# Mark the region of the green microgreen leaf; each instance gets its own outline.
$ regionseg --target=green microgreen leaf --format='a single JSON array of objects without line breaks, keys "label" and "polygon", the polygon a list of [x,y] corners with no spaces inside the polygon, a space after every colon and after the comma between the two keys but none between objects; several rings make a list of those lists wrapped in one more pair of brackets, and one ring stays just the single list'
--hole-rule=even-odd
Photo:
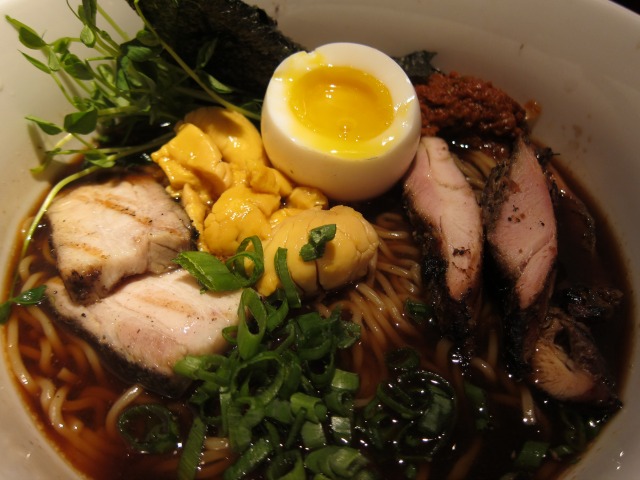
[{"label": "green microgreen leaf", "polygon": [[82,4],[79,8],[79,15],[83,22],[89,26],[94,27],[96,26],[97,10],[97,0],[82,0]]},{"label": "green microgreen leaf", "polygon": [[156,56],[157,52],[153,49],[145,45],[138,43],[134,42],[130,42],[122,45],[123,52],[126,57],[133,62],[144,62],[149,60]]},{"label": "green microgreen leaf", "polygon": [[81,80],[90,80],[94,78],[94,74],[84,61],[83,61],[76,55],[69,53],[62,56],[62,67],[64,71],[72,77]]},{"label": "green microgreen leaf", "polygon": [[92,150],[87,152],[84,156],[86,162],[92,165],[98,166],[102,168],[110,168],[115,165],[115,161],[113,157],[107,155],[103,152],[99,150]]},{"label": "green microgreen leaf", "polygon": [[222,95],[227,94],[233,93],[234,90],[216,79],[216,78],[206,72],[202,71],[203,72],[199,72],[199,77],[202,82],[214,92]]},{"label": "green microgreen leaf", "polygon": [[25,53],[21,54],[34,66],[38,69],[45,73],[49,74],[53,73],[52,72],[51,68],[42,62],[29,55]]},{"label": "green microgreen leaf", "polygon": [[8,321],[10,314],[12,305],[17,305],[24,306],[35,305],[41,302],[44,298],[44,295],[46,288],[45,284],[40,286],[35,287],[22,292],[15,296],[0,304],[0,324],[4,324]]},{"label": "green microgreen leaf", "polygon": [[46,43],[35,31],[23,23],[7,15],[4,17],[18,32],[19,40],[21,44],[30,49],[38,50],[46,47]]},{"label": "green microgreen leaf", "polygon": [[94,30],[90,26],[84,25],[81,31],[80,35],[80,39],[82,43],[86,46],[90,48],[94,47],[96,43],[96,36]]},{"label": "green microgreen leaf", "polygon": [[87,110],[67,114],[64,118],[64,130],[70,133],[80,134],[83,135],[92,133],[96,128],[98,120],[98,111],[94,107]]},{"label": "green microgreen leaf", "polygon": [[68,37],[61,37],[50,44],[51,49],[56,53],[59,54],[69,53],[69,48],[72,42],[72,39]]},{"label": "green microgreen leaf", "polygon": [[62,127],[60,127],[53,123],[33,116],[27,116],[26,119],[34,123],[45,133],[49,135],[56,135],[61,133],[64,131]]}]

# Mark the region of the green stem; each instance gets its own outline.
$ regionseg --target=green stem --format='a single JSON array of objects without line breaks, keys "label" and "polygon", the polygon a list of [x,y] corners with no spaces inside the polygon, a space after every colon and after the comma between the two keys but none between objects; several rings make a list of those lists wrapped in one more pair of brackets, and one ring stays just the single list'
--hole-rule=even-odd
[{"label": "green stem", "polygon": [[130,39],[129,35],[125,32],[99,4],[97,4],[97,10],[100,14],[105,20],[124,41],[129,41]]},{"label": "green stem", "polygon": [[32,240],[33,235],[46,211],[57,194],[65,187],[71,183],[79,179],[89,175],[101,169],[101,167],[96,166],[92,166],[68,176],[59,181],[51,190],[46,197],[31,223],[29,228],[21,250],[20,258],[23,259]]}]

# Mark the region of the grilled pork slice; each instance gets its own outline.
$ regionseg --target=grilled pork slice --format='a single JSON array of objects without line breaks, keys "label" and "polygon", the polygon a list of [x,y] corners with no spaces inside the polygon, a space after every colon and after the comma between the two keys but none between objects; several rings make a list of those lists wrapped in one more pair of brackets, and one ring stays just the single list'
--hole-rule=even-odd
[{"label": "grilled pork slice", "polygon": [[52,203],[47,213],[52,229],[52,244],[60,275],[71,297],[77,302],[86,304],[106,296],[124,277],[149,272],[156,274],[177,267],[172,261],[179,252],[190,248],[191,242],[190,222],[182,208],[167,195],[162,186],[149,177],[139,174],[130,174],[123,178],[114,178],[102,183],[84,184],[61,193]]},{"label": "grilled pork slice", "polygon": [[531,383],[551,396],[564,401],[580,402],[602,407],[616,408],[620,403],[615,393],[603,358],[595,345],[591,334],[585,325],[573,319],[556,308],[552,308],[542,325],[531,361],[532,370],[529,377]]},{"label": "grilled pork slice", "polygon": [[173,367],[176,362],[187,355],[220,353],[228,346],[221,334],[223,328],[237,323],[240,291],[220,294],[212,293],[202,293],[197,281],[184,270],[179,269],[160,275],[148,275],[128,281],[106,298],[89,305],[79,305],[72,300],[59,277],[55,277],[48,282],[47,294],[49,302],[59,320],[82,338],[88,341],[99,351],[115,373],[131,383],[140,383],[149,389],[165,395],[176,396],[181,395],[190,381],[173,373]]},{"label": "grilled pork slice", "polygon": [[555,275],[555,264],[558,250],[556,221],[548,182],[532,146],[520,137],[510,159],[494,168],[483,192],[483,214],[489,250],[503,276],[507,279],[509,295],[505,321],[506,325],[507,349],[513,367],[521,372],[527,367],[538,336],[540,323],[546,314],[549,298]]},{"label": "grilled pork slice", "polygon": [[471,187],[456,165],[445,141],[435,137],[422,137],[415,160],[404,182],[404,198],[411,219],[419,235],[418,239],[423,246],[425,254],[424,276],[435,299],[437,314],[442,330],[460,341],[467,336],[475,320],[475,306],[479,297],[483,246],[483,232],[481,210]]}]

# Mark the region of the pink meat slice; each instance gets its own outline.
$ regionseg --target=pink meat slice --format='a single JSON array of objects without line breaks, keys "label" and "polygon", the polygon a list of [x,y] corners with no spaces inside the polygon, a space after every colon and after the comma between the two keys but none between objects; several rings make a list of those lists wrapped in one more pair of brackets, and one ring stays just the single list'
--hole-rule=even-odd
[{"label": "pink meat slice", "polygon": [[445,141],[436,137],[423,137],[412,170],[405,183],[405,189],[410,192],[409,197],[414,208],[432,227],[439,234],[441,245],[441,252],[447,263],[446,276],[446,284],[453,299],[460,300],[471,289],[477,285],[481,269],[482,249],[483,242],[481,212],[472,188],[456,165]]},{"label": "pink meat slice", "polygon": [[240,291],[225,293],[201,292],[200,286],[192,276],[181,268],[161,275],[145,275],[126,282],[107,297],[89,305],[81,305],[73,301],[60,278],[56,277],[47,282],[47,298],[58,319],[71,328],[74,332],[94,345],[112,367],[115,372],[129,382],[139,382],[152,390],[174,396],[180,394],[190,382],[174,374],[173,367],[177,361],[188,355],[202,355],[224,352],[229,346],[221,333],[224,328],[237,324]]},{"label": "pink meat slice", "polygon": [[[404,195],[412,220],[424,234],[421,240],[426,246],[427,263],[443,265],[431,272],[435,278],[427,279],[432,287],[445,292],[438,295],[441,317],[446,317],[448,321],[468,323],[473,317],[472,304],[479,291],[483,250],[483,231],[481,210],[471,187],[458,167],[445,141],[436,137],[423,137],[420,142],[416,157],[404,185]],[[460,314],[466,319],[456,319]]]},{"label": "pink meat slice", "polygon": [[182,208],[168,196],[163,187],[152,178],[141,174],[130,174],[123,178],[114,178],[102,183],[83,184],[62,193],[53,201],[47,213],[52,229],[52,244],[59,272],[71,296],[75,301],[87,303],[106,296],[123,278],[148,272],[156,274],[175,268],[173,260],[179,252],[191,248],[190,221]]},{"label": "pink meat slice", "polygon": [[503,271],[514,283],[514,290],[520,309],[524,310],[535,302],[543,291],[554,268],[558,250],[556,222],[553,205],[546,177],[537,159],[533,148],[520,138],[513,157],[493,186],[488,205],[487,238],[495,259]]}]

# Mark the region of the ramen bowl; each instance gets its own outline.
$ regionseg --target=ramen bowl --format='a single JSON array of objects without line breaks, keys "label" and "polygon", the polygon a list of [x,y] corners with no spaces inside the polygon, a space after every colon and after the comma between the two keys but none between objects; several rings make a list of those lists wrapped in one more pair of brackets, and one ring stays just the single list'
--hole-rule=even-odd
[{"label": "ramen bowl", "polygon": [[[640,135],[636,134],[640,118],[640,16],[605,0],[540,1],[510,0],[429,0],[362,0],[317,2],[313,0],[264,0],[256,3],[275,17],[284,33],[310,48],[333,42],[356,42],[372,46],[394,56],[422,49],[438,52],[433,63],[441,70],[473,75],[492,82],[522,103],[534,99],[543,109],[534,131],[536,137],[561,154],[565,165],[604,212],[622,252],[633,294],[632,305],[637,305],[640,288],[640,228],[640,198],[635,191],[640,180]],[[0,158],[0,225],[0,258],[7,269],[24,218],[47,189],[46,179],[32,173],[44,149],[52,147],[23,117],[30,114],[56,121],[69,111],[64,99],[49,78],[24,60],[15,32],[6,22],[0,31],[1,40],[0,107],[4,119],[0,133],[3,154]],[[78,475],[60,456],[25,407],[3,357],[0,374],[0,478],[68,479]],[[640,418],[632,407],[640,398],[640,375],[635,348],[629,357],[627,379],[622,388],[622,399],[626,406],[609,423],[584,458],[567,473],[567,478],[632,479],[640,469]],[[77,35],[78,24],[63,0],[0,0],[1,13],[20,19],[51,39],[64,35]],[[117,21],[135,31],[140,22],[123,0],[99,2]],[[630,334],[638,344],[638,318]],[[10,279],[4,271],[2,288],[4,292]]]}]

